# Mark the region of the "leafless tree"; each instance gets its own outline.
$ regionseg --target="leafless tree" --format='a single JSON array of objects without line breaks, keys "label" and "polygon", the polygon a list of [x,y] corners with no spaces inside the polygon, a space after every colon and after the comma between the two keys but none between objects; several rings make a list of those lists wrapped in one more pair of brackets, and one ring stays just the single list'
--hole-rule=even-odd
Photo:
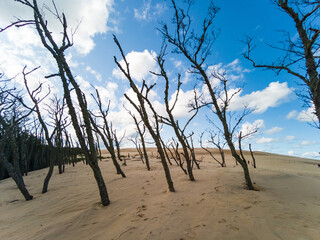
[{"label": "leafless tree", "polygon": [[[37,69],[36,68],[26,73],[26,66],[23,70],[24,83],[28,94],[34,105],[32,108],[34,108],[39,121],[44,132],[45,138],[49,148],[50,156],[50,162],[49,169],[43,184],[42,193],[46,193],[48,189],[48,185],[54,169],[56,154],[53,152],[55,147],[53,140],[54,135],[58,136],[60,140],[62,132],[62,126],[66,124],[61,122],[65,119],[63,119],[63,112],[65,107],[64,103],[61,104],[60,100],[56,97],[52,101],[55,103],[51,105],[53,106],[47,105],[50,109],[49,111],[52,119],[54,121],[52,134],[50,134],[48,127],[49,124],[46,123],[41,113],[40,108],[40,104],[50,93],[50,88],[48,93],[43,96],[39,96],[44,92],[42,92],[43,88],[41,82],[38,87],[31,91],[28,85],[27,76]],[[59,167],[59,173],[63,172],[62,171],[61,167]],[[57,134],[58,131],[61,134]]]},{"label": "leafless tree", "polygon": [[160,138],[160,139],[163,149],[165,156],[169,164],[172,165],[172,163],[169,156],[168,152],[168,148],[164,142],[162,138]]},{"label": "leafless tree", "polygon": [[253,152],[251,148],[251,144],[249,144],[249,148],[250,152],[253,162],[254,163],[252,163],[254,168],[256,168],[256,162]]},{"label": "leafless tree", "polygon": [[140,134],[136,133],[135,135],[130,137],[131,138],[128,138],[129,141],[133,143],[139,155],[140,159],[144,165],[144,160],[143,153],[141,148],[140,141],[138,135]]},{"label": "leafless tree", "polygon": [[112,132],[113,137],[116,148],[117,156],[120,161],[123,161],[123,165],[126,166],[127,166],[126,159],[125,157],[122,157],[121,153],[121,149],[120,145],[125,136],[125,131],[124,133],[120,139],[118,138],[116,129],[115,128]]},{"label": "leafless tree", "polygon": [[[154,75],[162,77],[165,81],[164,99],[166,111],[168,115],[167,117],[163,116],[159,116],[161,122],[172,127],[178,140],[181,145],[183,151],[183,155],[185,159],[187,167],[187,171],[190,181],[196,181],[193,175],[192,162],[192,157],[189,152],[188,146],[189,144],[187,142],[188,140],[185,133],[186,128],[198,112],[199,108],[195,108],[195,110],[192,115],[187,121],[185,125],[181,127],[178,120],[174,117],[173,112],[178,101],[181,87],[182,83],[180,80],[181,74],[178,75],[178,81],[177,88],[174,101],[170,107],[169,100],[170,102],[169,96],[170,82],[166,72],[164,64],[165,62],[164,57],[166,53],[166,45],[164,45],[156,59],[159,67],[160,67],[160,73],[153,73]],[[195,104],[197,104],[197,96],[195,90]]]},{"label": "leafless tree", "polygon": [[320,128],[320,74],[319,70],[320,60],[319,54],[320,50],[320,41],[319,37],[320,31],[319,27],[320,13],[320,0],[274,0],[274,3],[285,13],[291,18],[297,32],[297,35],[284,31],[285,39],[282,41],[280,46],[278,46],[267,44],[272,48],[278,50],[283,53],[283,56],[279,57],[276,61],[270,64],[264,63],[257,63],[252,56],[252,51],[254,47],[252,38],[248,36],[245,41],[247,48],[246,52],[242,55],[247,59],[257,68],[272,70],[277,74],[283,71],[299,79],[307,88],[307,92],[299,94],[303,99],[308,107],[311,101],[315,107],[315,111],[314,113],[317,117],[318,121],[314,123],[317,128]]},{"label": "leafless tree", "polygon": [[[18,0],[16,1],[33,11],[33,19],[30,20],[26,19],[19,19],[3,29],[1,31],[13,26],[20,27],[28,25],[34,25],[43,45],[51,54],[54,58],[58,68],[58,73],[47,76],[47,78],[54,77],[59,77],[62,83],[65,97],[72,123],[82,150],[89,165],[93,171],[99,190],[101,201],[104,206],[108,206],[110,202],[106,186],[98,164],[93,135],[92,128],[90,121],[90,114],[87,107],[85,97],[80,88],[69,66],[65,57],[65,51],[73,45],[72,39],[73,33],[69,34],[67,24],[67,20],[65,15],[59,13],[54,2],[53,3],[53,10],[49,12],[55,16],[62,26],[62,34],[61,45],[59,46],[53,37],[51,32],[48,27],[47,21],[40,11],[36,0],[31,1],[27,0]],[[81,131],[80,120],[75,109],[71,96],[71,91],[75,91],[77,102],[80,108],[81,115],[85,128],[88,145],[86,143],[86,139]]]},{"label": "leafless tree", "polygon": [[183,167],[185,161],[183,160],[186,158],[182,158],[180,157],[184,155],[182,155],[179,150],[179,142],[172,138],[171,146],[173,153],[171,152],[170,148],[168,148],[174,160],[186,175],[188,175],[188,174],[187,170]]},{"label": "leafless tree", "polygon": [[[9,87],[7,83],[11,80],[5,80],[1,79],[4,75],[0,74],[0,162],[2,166],[6,169],[8,173],[16,183],[20,191],[23,195],[27,201],[33,199],[33,197],[28,191],[26,187],[21,173],[19,157],[19,151],[16,139],[16,137],[22,125],[26,122],[27,118],[33,111],[33,109],[25,111],[18,100],[21,97],[14,87]],[[8,156],[10,154],[12,159],[12,163],[9,161]],[[7,152],[11,152],[8,154]]]},{"label": "leafless tree", "polygon": [[124,173],[119,164],[116,158],[116,150],[114,146],[114,137],[113,133],[112,124],[107,118],[109,113],[110,101],[106,110],[103,109],[103,107],[98,89],[96,89],[96,95],[92,95],[98,107],[99,111],[99,115],[96,114],[95,116],[97,119],[101,119],[103,123],[101,126],[91,117],[91,122],[96,132],[98,133],[111,156],[111,158],[118,174],[121,174],[122,177],[126,177],[125,173]]},{"label": "leafless tree", "polygon": [[196,157],[193,138],[194,132],[193,132],[187,136],[187,139],[191,139],[188,141],[186,141],[188,150],[189,150],[191,156],[192,162],[192,168],[194,167],[194,163],[196,165],[197,169],[200,169],[200,164],[198,160],[197,161]]},{"label": "leafless tree", "polygon": [[[144,80],[140,91],[137,86],[133,80],[131,76],[129,68],[129,64],[122,49],[120,43],[114,35],[114,40],[119,49],[125,65],[123,66],[119,63],[116,57],[114,57],[115,62],[121,71],[128,80],[130,84],[130,86],[134,92],[138,100],[138,103],[134,102],[126,93],[125,96],[128,101],[129,101],[139,114],[141,118],[149,132],[154,141],[160,156],[161,161],[165,174],[169,190],[169,191],[173,192],[175,191],[170,172],[163,149],[160,139],[161,138],[160,133],[160,129],[158,116],[149,99],[148,100],[148,95],[154,85],[147,86]],[[150,118],[147,112],[147,106],[151,109],[153,117],[155,121],[155,126],[153,127],[151,121],[150,123]]]},{"label": "leafless tree", "polygon": [[[162,28],[159,30],[167,41],[174,47],[174,52],[181,54],[189,61],[193,73],[204,83],[208,90],[210,101],[206,103],[211,106],[218,118],[220,122],[223,133],[229,147],[232,155],[236,160],[242,166],[247,188],[251,190],[254,190],[247,163],[243,161],[236,151],[236,149],[232,140],[233,129],[228,121],[229,106],[231,100],[234,95],[229,96],[226,79],[222,79],[222,88],[219,92],[213,85],[211,81],[211,77],[207,72],[209,64],[206,61],[211,52],[211,48],[217,36],[213,29],[213,22],[215,17],[219,10],[212,2],[209,7],[205,18],[202,23],[202,28],[199,35],[197,31],[191,29],[191,16],[188,14],[193,1],[187,1],[187,9],[185,10],[177,6],[175,0],[171,0],[174,11],[173,21],[173,29],[166,24],[162,24]],[[236,123],[240,122],[243,118],[242,116]]]},{"label": "leafless tree", "polygon": [[51,124],[47,124],[54,128],[53,134],[53,138],[54,142],[56,162],[58,165],[59,174],[62,174],[64,172],[65,160],[64,152],[63,148],[65,143],[64,136],[64,132],[67,127],[72,123],[69,121],[67,116],[65,116],[66,104],[64,99],[59,99],[56,94],[51,99],[50,104],[46,104],[48,111],[50,119],[51,117],[52,122]]},{"label": "leafless tree", "polygon": [[211,131],[209,131],[209,138],[208,143],[210,143],[214,145],[219,151],[221,157],[221,161],[216,158],[213,153],[208,148],[203,146],[203,138],[204,132],[201,133],[199,142],[202,149],[203,149],[210,154],[210,155],[217,163],[221,165],[221,167],[226,167],[224,151],[224,148],[227,143],[224,139],[222,135],[221,137],[222,132],[220,131],[217,133],[215,133]]},{"label": "leafless tree", "polygon": [[148,171],[150,171],[150,167],[149,158],[147,152],[145,137],[146,129],[145,125],[142,126],[142,128],[141,130],[140,123],[143,121],[138,121],[136,116],[130,111],[127,109],[128,112],[133,119],[135,123],[137,131],[140,137],[140,141],[142,145],[143,155],[143,156],[145,160],[146,166]]}]

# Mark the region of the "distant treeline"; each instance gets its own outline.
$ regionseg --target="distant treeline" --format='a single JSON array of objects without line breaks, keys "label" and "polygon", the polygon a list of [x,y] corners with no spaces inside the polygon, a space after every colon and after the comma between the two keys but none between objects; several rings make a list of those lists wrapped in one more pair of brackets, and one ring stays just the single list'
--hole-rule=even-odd
[{"label": "distant treeline", "polygon": [[[77,159],[77,155],[81,154],[81,148],[77,147],[54,147],[52,151],[49,151],[49,147],[43,137],[44,136],[35,136],[26,132],[21,132],[16,136],[15,136],[18,149],[19,167],[20,165],[21,174],[27,176],[28,172],[49,167],[50,163],[50,154],[53,154],[56,158],[55,162],[59,169],[59,173],[63,173],[65,164],[74,164],[82,159]],[[11,147],[9,143],[5,143],[3,152],[9,161],[13,164],[13,156]],[[9,177],[7,171],[0,164],[0,180],[4,179]],[[0,132],[0,139],[2,138],[2,134]]]}]

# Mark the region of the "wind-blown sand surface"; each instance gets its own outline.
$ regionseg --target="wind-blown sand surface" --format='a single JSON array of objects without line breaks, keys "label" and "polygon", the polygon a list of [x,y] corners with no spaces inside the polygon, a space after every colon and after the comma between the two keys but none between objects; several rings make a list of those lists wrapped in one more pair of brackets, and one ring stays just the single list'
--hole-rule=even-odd
[{"label": "wind-blown sand surface", "polygon": [[[237,166],[227,153],[227,168],[222,168],[201,150],[197,149],[197,157],[204,156],[200,170],[194,170],[195,182],[190,182],[178,166],[170,166],[176,193],[168,192],[163,170],[158,159],[151,159],[152,169],[149,173],[139,159],[127,160],[128,166],[122,167],[128,178],[117,175],[111,161],[106,159],[99,163],[106,181],[111,201],[110,205],[106,207],[101,206],[97,187],[90,168],[80,162],[75,167],[67,166],[64,174],[60,175],[55,171],[46,194],[41,194],[41,186],[48,169],[31,172],[25,179],[27,187],[34,196],[32,201],[25,201],[11,178],[0,182],[0,240],[21,239],[46,239],[163,239],[167,240],[182,239],[267,239],[320,239],[320,168],[316,166],[319,161],[256,152],[257,169],[250,168],[252,178],[260,192],[244,190],[243,172],[240,166]],[[134,155],[133,150],[127,149],[122,152],[130,155]],[[247,159],[251,161],[251,157],[247,155]]]}]

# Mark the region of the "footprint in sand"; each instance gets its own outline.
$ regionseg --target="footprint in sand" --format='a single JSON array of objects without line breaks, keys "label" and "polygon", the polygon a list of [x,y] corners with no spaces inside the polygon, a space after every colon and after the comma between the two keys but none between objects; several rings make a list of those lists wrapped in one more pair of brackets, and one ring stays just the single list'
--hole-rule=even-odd
[{"label": "footprint in sand", "polygon": [[137,208],[137,213],[141,213],[139,212],[146,210],[146,205],[142,205]]},{"label": "footprint in sand", "polygon": [[222,219],[217,222],[221,223],[225,223],[228,222],[224,219]]},{"label": "footprint in sand", "polygon": [[202,199],[198,201],[197,204],[199,204],[205,200],[206,199]]}]

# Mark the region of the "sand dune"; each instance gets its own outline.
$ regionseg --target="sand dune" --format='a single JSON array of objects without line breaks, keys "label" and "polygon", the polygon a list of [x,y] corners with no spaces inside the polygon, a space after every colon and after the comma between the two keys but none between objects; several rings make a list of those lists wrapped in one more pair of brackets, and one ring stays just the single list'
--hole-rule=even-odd
[{"label": "sand dune", "polygon": [[[195,182],[190,182],[178,166],[171,166],[172,177],[177,191],[173,193],[168,192],[164,174],[159,160],[154,157],[151,161],[152,169],[149,173],[139,159],[127,160],[128,166],[122,168],[128,177],[124,179],[117,175],[110,160],[104,158],[100,165],[105,178],[112,204],[103,208],[99,203],[99,196],[93,176],[89,167],[79,162],[76,167],[68,166],[65,173],[60,175],[55,172],[49,186],[49,191],[45,194],[41,194],[42,183],[47,171],[46,169],[32,172],[25,179],[26,185],[35,198],[26,203],[11,178],[0,182],[0,239],[28,239],[32,240],[43,239],[164,239],[168,240],[181,239],[267,239],[320,239],[320,169],[317,165],[317,161],[256,152],[257,169],[250,168],[252,178],[259,191],[245,191],[242,170],[227,153],[227,168],[222,168],[201,150],[197,150],[197,156],[204,156],[200,170],[194,170]],[[134,150],[126,149],[122,153],[134,155]]]}]

